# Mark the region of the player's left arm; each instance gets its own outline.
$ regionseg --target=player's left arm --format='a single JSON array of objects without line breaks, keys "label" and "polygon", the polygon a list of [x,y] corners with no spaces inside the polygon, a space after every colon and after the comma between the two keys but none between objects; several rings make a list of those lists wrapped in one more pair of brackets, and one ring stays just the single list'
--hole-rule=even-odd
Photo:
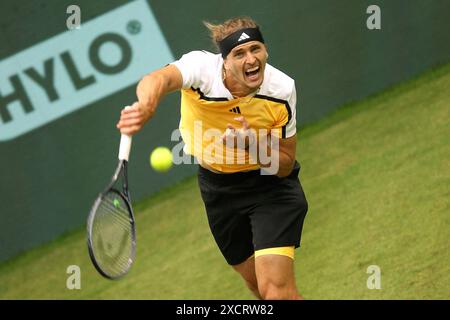
[{"label": "player's left arm", "polygon": [[[282,137],[281,133],[277,130],[277,134],[279,145],[278,160],[279,168],[277,176],[282,177],[288,176],[291,172],[294,166],[296,158],[296,146],[297,142],[296,125],[296,109],[297,97],[295,84],[293,81],[288,100],[287,98],[288,103],[287,108],[283,110],[279,117],[278,127],[283,126],[286,137]],[[276,151],[274,156],[276,161],[277,156]],[[289,115],[288,108],[290,111],[290,117]],[[274,146],[273,142],[271,146]]]},{"label": "player's left arm", "polygon": [[291,172],[293,168],[295,163],[297,138],[296,134],[291,137],[284,139],[279,139],[279,168],[277,176],[282,177],[288,176]]},{"label": "player's left arm", "polygon": [[[258,145],[259,149],[263,148],[263,154],[265,153],[268,157],[271,160],[267,163],[258,158],[258,162],[262,168],[269,168],[273,173],[279,177],[286,177],[291,173],[295,163],[296,147],[297,140],[296,134],[290,137],[282,139],[272,135],[267,139],[260,139]],[[274,139],[278,139],[275,144]],[[259,151],[257,155],[262,155]],[[273,172],[274,169],[278,171]]]}]

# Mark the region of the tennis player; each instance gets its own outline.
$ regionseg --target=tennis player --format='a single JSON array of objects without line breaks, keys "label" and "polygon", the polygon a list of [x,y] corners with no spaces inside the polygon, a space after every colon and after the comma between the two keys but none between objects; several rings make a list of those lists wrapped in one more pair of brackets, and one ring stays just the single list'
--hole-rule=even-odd
[{"label": "tennis player", "polygon": [[[216,54],[205,51],[193,51],[184,55],[178,60],[145,76],[137,86],[138,101],[128,110],[123,110],[117,126],[122,133],[131,134],[137,133],[154,114],[163,96],[174,91],[181,90],[181,112],[180,129],[185,145],[184,151],[197,159],[199,164],[198,181],[213,236],[226,261],[240,274],[256,297],[263,299],[303,299],[298,291],[294,275],[294,249],[299,247],[304,220],[307,210],[307,202],[298,177],[300,168],[296,158],[296,90],[294,80],[282,72],[267,63],[268,55],[263,35],[254,20],[246,18],[232,18],[219,25],[204,22],[220,52]],[[226,145],[222,151],[208,152],[219,144]],[[226,155],[231,149],[234,153],[233,161]],[[197,128],[202,128],[203,136],[195,133]],[[272,168],[272,174],[267,174],[267,168]],[[250,150],[256,146],[256,153]],[[237,162],[240,155],[244,158]]]}]

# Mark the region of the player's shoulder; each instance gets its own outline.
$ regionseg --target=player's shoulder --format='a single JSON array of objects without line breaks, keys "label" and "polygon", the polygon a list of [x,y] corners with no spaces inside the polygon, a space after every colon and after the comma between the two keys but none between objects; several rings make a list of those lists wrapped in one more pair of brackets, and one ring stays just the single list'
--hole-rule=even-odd
[{"label": "player's shoulder", "polygon": [[185,60],[190,62],[194,62],[204,64],[219,64],[221,60],[221,58],[220,54],[215,54],[205,50],[195,50],[188,52],[183,55],[180,60]]},{"label": "player's shoulder", "polygon": [[283,100],[288,100],[291,96],[295,88],[295,81],[289,76],[285,73],[269,64],[266,64],[264,75],[264,81],[258,94],[270,97]]},{"label": "player's shoulder", "polygon": [[193,87],[200,90],[205,94],[209,93],[214,84],[220,79],[221,71],[222,59],[220,54],[216,54],[206,51],[194,50],[196,51],[191,51],[183,55],[179,60],[173,63],[181,70],[183,81],[183,88],[188,88]]}]

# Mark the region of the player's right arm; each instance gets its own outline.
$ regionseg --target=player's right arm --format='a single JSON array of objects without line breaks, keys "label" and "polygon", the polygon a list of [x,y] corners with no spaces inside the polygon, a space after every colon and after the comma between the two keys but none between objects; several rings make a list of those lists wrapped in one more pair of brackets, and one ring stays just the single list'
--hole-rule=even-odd
[{"label": "player's right arm", "polygon": [[136,92],[138,98],[138,102],[135,102],[130,109],[122,110],[119,122],[117,124],[117,128],[124,134],[132,135],[141,130],[144,125],[154,114],[162,98],[169,93],[181,89],[183,81],[181,73],[177,67],[171,64],[163,68],[150,73],[142,78],[142,79],[138,84]]}]

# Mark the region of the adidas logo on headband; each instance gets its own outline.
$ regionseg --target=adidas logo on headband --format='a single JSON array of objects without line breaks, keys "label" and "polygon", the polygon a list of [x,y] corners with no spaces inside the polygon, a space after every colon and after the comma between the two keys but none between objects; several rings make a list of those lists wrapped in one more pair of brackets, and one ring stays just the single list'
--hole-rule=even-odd
[{"label": "adidas logo on headband", "polygon": [[238,40],[238,42],[242,41],[243,40],[251,38],[244,32],[243,32]]}]

